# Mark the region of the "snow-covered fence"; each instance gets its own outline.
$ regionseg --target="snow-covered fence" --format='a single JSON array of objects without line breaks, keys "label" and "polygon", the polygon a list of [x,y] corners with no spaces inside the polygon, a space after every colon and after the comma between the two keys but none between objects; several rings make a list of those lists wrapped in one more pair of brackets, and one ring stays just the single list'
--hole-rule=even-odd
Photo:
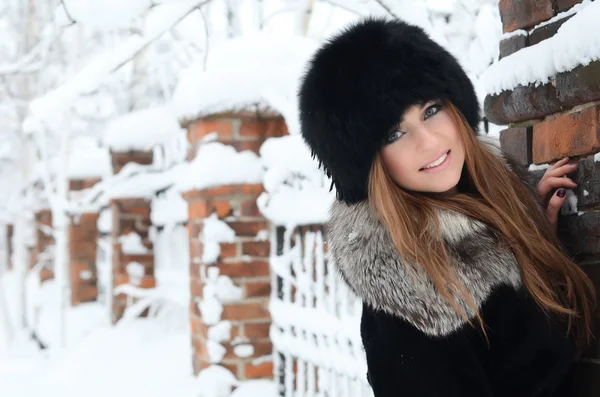
[{"label": "snow-covered fence", "polygon": [[271,338],[274,348],[273,356],[275,372],[281,396],[342,396],[346,397],[373,396],[366,378],[366,363],[359,330],[362,303],[349,290],[333,269],[333,261],[329,258],[325,241],[325,227],[321,225],[293,228],[278,227],[272,234],[272,292],[270,306],[272,321]]}]

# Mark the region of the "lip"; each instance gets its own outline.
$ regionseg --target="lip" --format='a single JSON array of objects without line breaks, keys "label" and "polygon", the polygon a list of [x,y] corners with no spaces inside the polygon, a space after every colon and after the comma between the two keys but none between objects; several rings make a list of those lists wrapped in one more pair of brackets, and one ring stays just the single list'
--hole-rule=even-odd
[{"label": "lip", "polygon": [[430,168],[426,169],[422,169],[418,170],[421,172],[430,173],[436,173],[441,171],[448,167],[449,163],[450,164],[452,153],[450,150],[446,150],[448,151],[443,152],[435,159],[428,163],[429,164],[430,164],[438,159],[447,152],[448,154],[446,158],[442,163],[437,166]]}]

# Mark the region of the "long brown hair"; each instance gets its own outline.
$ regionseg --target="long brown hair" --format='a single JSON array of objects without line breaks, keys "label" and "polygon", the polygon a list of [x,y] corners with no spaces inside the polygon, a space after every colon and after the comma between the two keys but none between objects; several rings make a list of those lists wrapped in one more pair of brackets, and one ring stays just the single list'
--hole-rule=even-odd
[{"label": "long brown hair", "polygon": [[590,342],[592,317],[595,301],[594,286],[587,276],[564,251],[556,235],[532,193],[523,183],[486,144],[479,141],[461,113],[450,102],[445,105],[459,129],[465,152],[465,165],[461,182],[468,187],[453,195],[423,194],[404,190],[397,186],[387,172],[380,154],[376,159],[371,169],[369,181],[369,201],[390,234],[401,256],[409,262],[420,264],[444,299],[472,325],[467,315],[456,302],[459,297],[473,311],[486,338],[485,325],[470,294],[449,265],[449,257],[439,231],[439,226],[435,213],[436,209],[455,211],[483,222],[496,231],[503,241],[512,251],[520,266],[523,284],[539,307],[547,314],[551,312],[558,313],[561,318],[568,318],[568,332],[574,332],[578,354]]}]

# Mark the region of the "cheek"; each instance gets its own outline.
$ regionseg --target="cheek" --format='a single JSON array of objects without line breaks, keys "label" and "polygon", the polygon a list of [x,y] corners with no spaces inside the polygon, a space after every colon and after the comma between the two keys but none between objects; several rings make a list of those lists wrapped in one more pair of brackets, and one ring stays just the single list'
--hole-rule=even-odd
[{"label": "cheek", "polygon": [[399,148],[394,148],[390,147],[388,150],[384,150],[382,154],[384,164],[388,173],[396,183],[402,185],[407,182],[408,176],[409,178],[411,168],[410,167],[412,158],[410,153]]}]

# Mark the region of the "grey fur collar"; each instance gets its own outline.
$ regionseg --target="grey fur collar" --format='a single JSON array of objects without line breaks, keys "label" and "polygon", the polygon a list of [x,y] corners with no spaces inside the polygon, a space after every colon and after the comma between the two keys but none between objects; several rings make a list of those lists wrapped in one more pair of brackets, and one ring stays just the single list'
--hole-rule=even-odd
[{"label": "grey fur collar", "polygon": [[[407,321],[426,334],[433,336],[449,335],[465,323],[464,318],[453,309],[434,288],[432,283],[425,273],[409,274],[387,230],[372,211],[367,200],[350,206],[338,200],[332,206],[328,234],[328,243],[331,254],[339,273],[355,294],[372,307],[400,317]],[[456,212],[438,211],[441,232],[449,251],[452,263],[463,283],[472,294],[475,303],[479,309],[495,286],[510,285],[517,289],[521,284],[520,268],[511,251],[504,247],[500,247],[493,233],[485,224]],[[475,315],[462,300],[456,299],[459,305],[471,319]]]}]

